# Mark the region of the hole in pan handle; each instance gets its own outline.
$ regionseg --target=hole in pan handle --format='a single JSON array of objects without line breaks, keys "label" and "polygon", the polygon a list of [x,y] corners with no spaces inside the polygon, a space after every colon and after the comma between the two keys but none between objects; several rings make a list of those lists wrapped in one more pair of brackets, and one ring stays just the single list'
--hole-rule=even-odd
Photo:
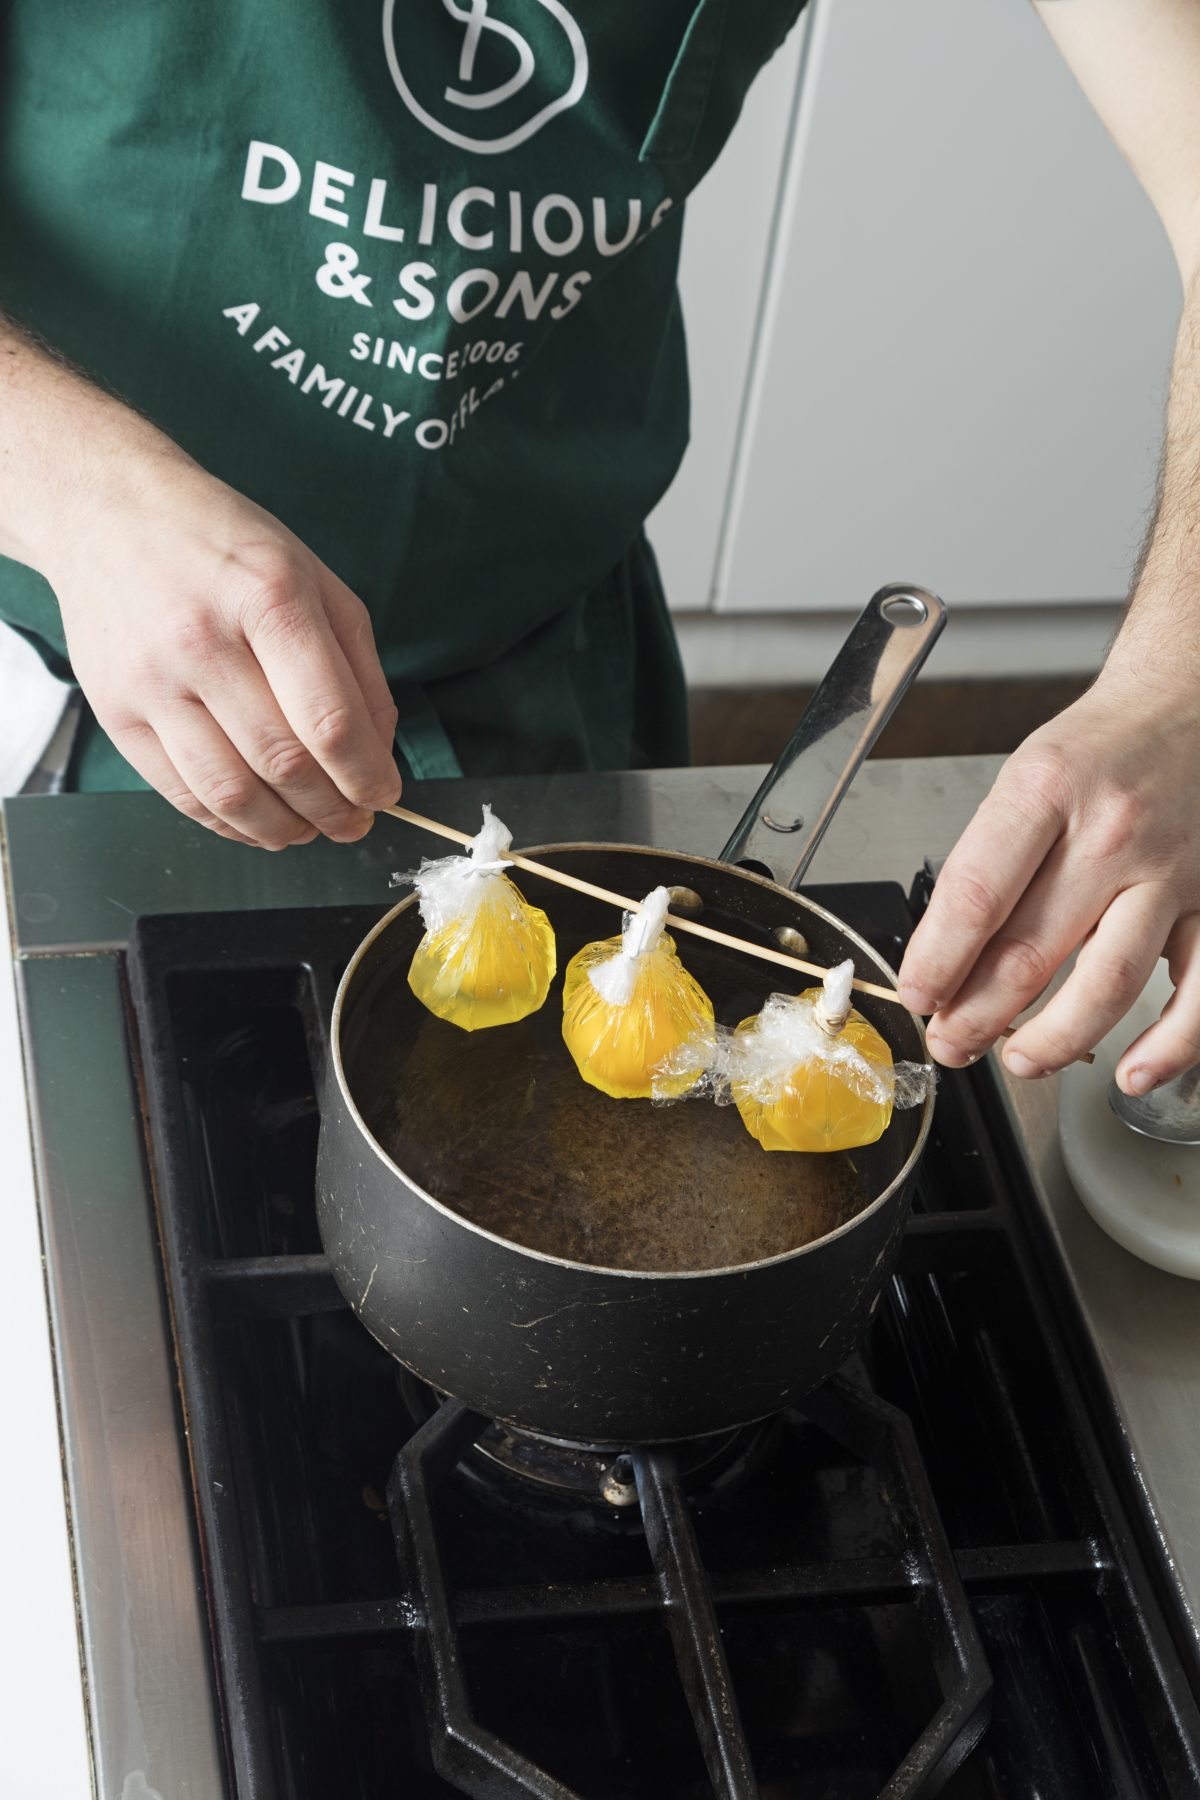
[{"label": "hole in pan handle", "polygon": [[756,868],[792,889],[798,889],[827,827],[854,776],[933,647],[945,624],[946,608],[938,596],[913,584],[897,583],[882,587],[864,608],[807,707],[795,731],[721,853],[721,861]]}]

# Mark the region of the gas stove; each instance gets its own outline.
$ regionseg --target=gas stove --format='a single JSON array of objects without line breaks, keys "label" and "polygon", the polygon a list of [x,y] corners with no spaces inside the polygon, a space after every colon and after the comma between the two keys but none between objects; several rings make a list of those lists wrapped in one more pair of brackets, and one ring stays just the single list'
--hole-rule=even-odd
[{"label": "gas stove", "polygon": [[[351,1316],[321,1258],[313,1193],[318,1110],[313,1073],[338,974],[377,912],[328,910],[143,919],[132,932],[130,976],[230,1769],[236,1800],[417,1795],[578,1795],[584,1800],[734,1797],[1019,1796],[1036,1780],[1055,1795],[1164,1795],[1200,1774],[1200,1717],[1054,1321],[1063,1304],[1022,1223],[1021,1176],[983,1075],[946,1079],[901,1265],[879,1323],[851,1368],[798,1410],[722,1440],[616,1455],[509,1434],[413,1381]],[[899,887],[815,889],[813,896],[893,958],[909,922]]]},{"label": "gas stove", "polygon": [[[312,1069],[341,966],[387,902],[382,855],[364,853],[344,886],[289,908],[278,883],[267,904],[212,905],[201,881],[172,909],[162,888],[123,944],[94,944],[65,990],[104,1012],[114,1066],[84,1080],[67,1001],[27,963],[27,1018],[43,1137],[62,1127],[69,1095],[102,1191],[117,1144],[142,1143],[147,1203],[140,1218],[74,1219],[73,1247],[94,1257],[96,1292],[54,1283],[66,1433],[84,1401],[112,1412],[111,1306],[149,1281],[162,1334],[127,1344],[125,1372],[139,1424],[107,1430],[114,1494],[77,1492],[76,1550],[102,1795],[121,1794],[133,1767],[161,1800],[367,1800],[464,1794],[595,1800],[872,1800],[944,1794],[958,1800],[1179,1796],[1200,1792],[1200,1666],[1186,1610],[1007,1108],[987,1067],[945,1077],[897,1274],[869,1338],[835,1380],[795,1410],[712,1440],[624,1451],[536,1440],[481,1418],[408,1376],[358,1325],[334,1286],[317,1237],[313,1176],[319,1114]],[[868,882],[810,890],[893,961],[924,894]],[[157,1619],[164,1685],[187,1666],[194,1680],[162,1717],[147,1683],[155,1644],[136,1636],[132,1672],[99,1577],[103,1555],[119,1555],[129,1629]],[[159,1545],[130,1535],[122,1515],[135,1460],[161,1501]],[[193,1784],[171,1787],[128,1733],[135,1724],[173,1749]],[[107,1122],[100,1102],[116,1074],[133,1080],[140,1117]],[[187,1459],[145,1433],[164,1407]],[[92,1367],[85,1368],[72,1303],[92,1320]],[[51,1274],[70,1271],[50,1221]]]}]

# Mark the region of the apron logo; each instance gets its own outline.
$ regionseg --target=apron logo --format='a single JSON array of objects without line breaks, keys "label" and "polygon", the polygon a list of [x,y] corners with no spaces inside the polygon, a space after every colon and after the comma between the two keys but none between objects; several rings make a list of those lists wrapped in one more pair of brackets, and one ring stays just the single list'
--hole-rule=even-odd
[{"label": "apron logo", "polygon": [[[385,51],[392,78],[409,111],[435,134],[458,147],[487,154],[504,152],[529,139],[557,114],[577,104],[585,89],[588,75],[587,49],[580,29],[561,0],[518,0],[533,23],[545,22],[530,9],[540,7],[560,29],[549,46],[536,48],[522,32],[489,12],[489,0],[440,0],[445,12],[464,28],[454,68],[431,74],[447,58],[444,35],[415,26],[410,2],[398,27],[396,0],[383,0],[383,30]],[[493,128],[479,136],[457,127],[476,124]],[[515,11],[515,0],[508,0],[507,11]]]}]

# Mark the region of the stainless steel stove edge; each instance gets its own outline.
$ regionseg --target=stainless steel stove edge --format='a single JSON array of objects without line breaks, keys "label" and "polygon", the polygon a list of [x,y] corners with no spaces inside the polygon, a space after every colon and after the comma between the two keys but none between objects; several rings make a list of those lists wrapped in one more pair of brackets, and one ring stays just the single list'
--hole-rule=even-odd
[{"label": "stainless steel stove edge", "polygon": [[1173,1577],[1187,1628],[1200,1650],[1200,1533],[1196,1501],[1200,1490],[1200,1436],[1194,1426],[1200,1404],[1200,1292],[1197,1284],[1144,1263],[1111,1240],[1083,1208],[1068,1177],[1059,1146],[1057,1080],[1019,1082],[1007,1076],[997,1060],[995,1066],[1004,1104],[1022,1150],[1031,1185],[1050,1230],[1110,1394],[1136,1482],[1166,1566]]},{"label": "stainless steel stove edge", "polygon": [[178,1413],[174,1371],[135,1082],[125,1049],[124,999],[116,955],[24,959],[16,970],[30,1081],[34,1142],[94,1779],[97,1799],[130,1793],[170,1800],[216,1800],[226,1789],[190,1474]]}]

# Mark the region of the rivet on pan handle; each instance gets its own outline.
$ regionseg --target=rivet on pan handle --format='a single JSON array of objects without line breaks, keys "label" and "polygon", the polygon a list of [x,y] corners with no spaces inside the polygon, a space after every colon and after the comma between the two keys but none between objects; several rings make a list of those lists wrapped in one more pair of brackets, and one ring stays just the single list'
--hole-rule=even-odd
[{"label": "rivet on pan handle", "polygon": [[785,750],[777,760],[720,856],[723,862],[761,867],[783,885],[797,889],[849,784],[928,655],[945,624],[946,609],[939,597],[915,585],[896,583],[880,589],[864,609],[809,704]]}]

